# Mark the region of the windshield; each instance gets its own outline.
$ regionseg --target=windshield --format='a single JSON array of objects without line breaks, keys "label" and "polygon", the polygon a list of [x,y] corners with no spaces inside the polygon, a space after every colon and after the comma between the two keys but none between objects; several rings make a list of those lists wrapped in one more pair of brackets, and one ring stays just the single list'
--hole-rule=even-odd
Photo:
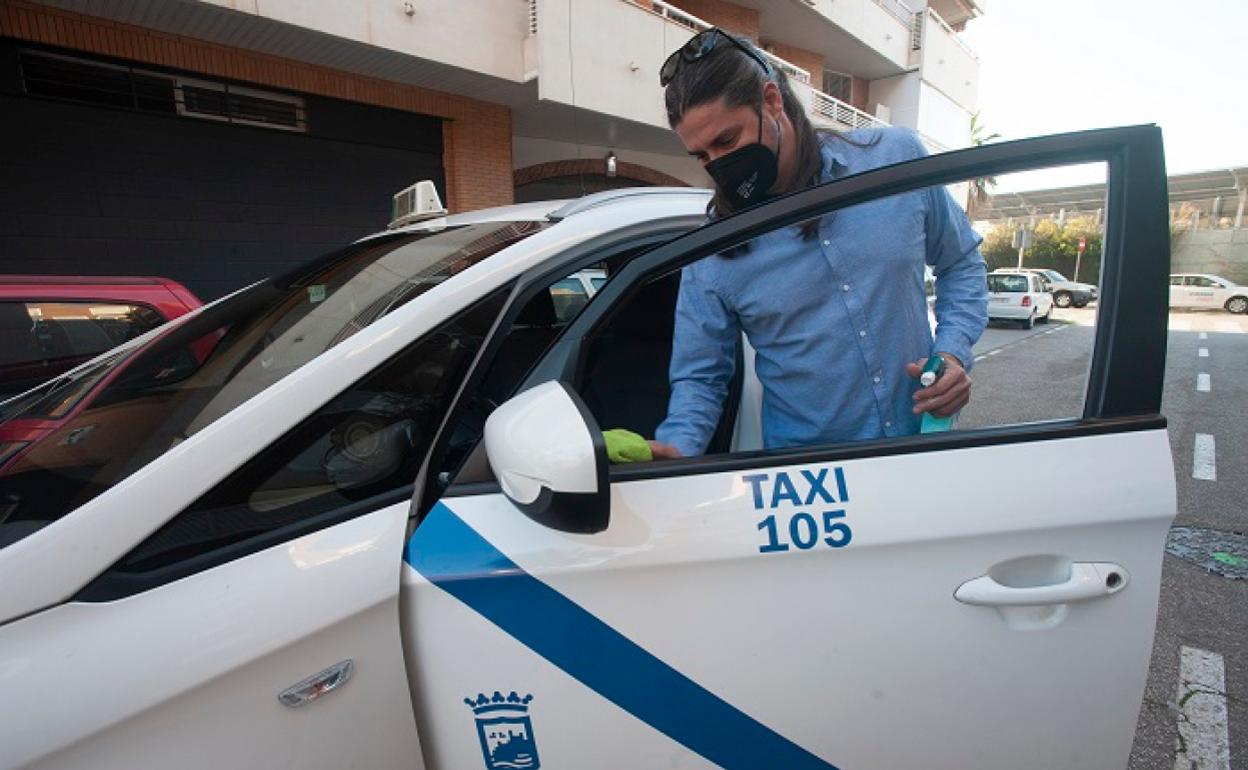
[{"label": "windshield", "polygon": [[1069,280],[1064,275],[1054,270],[1045,270],[1044,273],[1050,281],[1057,282],[1066,282]]},{"label": "windshield", "polygon": [[357,331],[441,282],[546,226],[542,222],[478,224],[379,238],[334,253],[279,278],[264,281],[202,310],[134,349],[120,351],[46,384],[0,407],[0,444],[22,446],[8,452],[0,471],[0,547],[11,541],[2,529],[43,525],[78,507]]}]

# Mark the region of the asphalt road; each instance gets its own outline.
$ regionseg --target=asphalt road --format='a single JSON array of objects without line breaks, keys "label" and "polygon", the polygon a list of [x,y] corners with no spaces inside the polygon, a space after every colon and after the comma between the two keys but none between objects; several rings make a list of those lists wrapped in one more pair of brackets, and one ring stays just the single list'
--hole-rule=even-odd
[{"label": "asphalt road", "polygon": [[[1219,770],[1248,767],[1248,580],[1234,580],[1168,554],[1164,557],[1163,580],[1153,655],[1129,767],[1134,770]],[[1171,313],[1163,410],[1167,417],[1178,492],[1177,527],[1202,527],[1218,533],[1248,533],[1248,318],[1219,311]],[[1056,310],[1051,324],[1029,330],[991,326],[976,347],[973,399],[959,421],[962,428],[1017,422],[1067,418],[1080,414],[1093,339],[1095,308]],[[1190,738],[1193,706],[1224,701],[1230,757],[1200,755],[1197,746],[1179,752],[1180,721]],[[1225,695],[1202,692],[1199,698],[1180,699],[1180,651],[1183,646],[1213,653],[1225,662]],[[1210,464],[1196,460],[1197,433],[1213,436],[1215,479],[1193,477],[1210,475]]]}]

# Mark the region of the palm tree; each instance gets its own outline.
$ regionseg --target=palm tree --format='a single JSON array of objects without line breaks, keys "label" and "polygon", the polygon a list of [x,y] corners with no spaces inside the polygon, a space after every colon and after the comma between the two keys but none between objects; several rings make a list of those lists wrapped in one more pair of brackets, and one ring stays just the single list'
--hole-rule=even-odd
[{"label": "palm tree", "polygon": [[[977,209],[989,200],[989,188],[996,187],[997,181],[994,176],[971,179],[968,190],[967,209],[968,217],[973,219]],[[970,117],[970,142],[972,146],[980,146],[1001,138],[1001,134],[997,133],[985,134],[985,129],[980,120],[980,115],[978,111]]]}]

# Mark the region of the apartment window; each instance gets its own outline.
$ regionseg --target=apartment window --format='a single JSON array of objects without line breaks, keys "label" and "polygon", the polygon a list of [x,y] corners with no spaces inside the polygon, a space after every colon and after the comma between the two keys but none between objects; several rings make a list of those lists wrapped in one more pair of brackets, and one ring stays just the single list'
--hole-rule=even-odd
[{"label": "apartment window", "polygon": [[846,103],[851,103],[852,83],[852,76],[832,71],[827,70],[823,71],[823,92]]}]

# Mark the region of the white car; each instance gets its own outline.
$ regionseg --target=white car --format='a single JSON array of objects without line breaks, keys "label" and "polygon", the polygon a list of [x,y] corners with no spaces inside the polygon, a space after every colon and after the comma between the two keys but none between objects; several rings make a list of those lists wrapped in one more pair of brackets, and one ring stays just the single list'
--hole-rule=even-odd
[{"label": "white car", "polygon": [[1053,297],[1047,290],[1041,277],[1032,272],[1006,272],[998,270],[987,275],[988,291],[988,315],[990,320],[1020,322],[1026,329],[1031,329],[1037,321],[1047,323],[1050,319],[1054,303]]},{"label": "white car", "polygon": [[1248,287],[1238,285],[1220,276],[1209,274],[1184,274],[1170,274],[1169,307],[1195,309],[1224,309],[1232,313],[1241,314],[1248,312]]},{"label": "white car", "polygon": [[[72,407],[67,423],[0,468],[0,760],[2,768],[426,768],[430,770],[573,768],[1102,768],[1126,766],[1150,660],[1165,538],[1176,507],[1174,473],[1161,403],[1169,245],[1160,130],[1136,127],[1001,143],[874,170],[784,197],[701,227],[707,193],[667,189],[612,191],[569,203],[529,204],[441,218],[373,236],[302,268],[221,299],[0,407],[8,422]],[[1137,299],[1101,307],[1101,340],[1132,339],[1094,350],[1083,418],[760,452],[757,383],[739,366],[709,456],[609,468],[599,428],[650,429],[664,414],[678,268],[765,232],[851,206],[995,173],[1094,159],[1114,160],[1108,233],[1105,294]],[[611,277],[575,315],[560,320],[550,288],[594,264]],[[1085,506],[1057,507],[1026,493],[1039,466],[1086,491]]]},{"label": "white car", "polygon": [[[1034,273],[1043,277],[1045,282],[1044,289],[1052,295],[1055,305],[1060,308],[1074,307],[1081,308],[1096,300],[1098,295],[1098,289],[1096,285],[1068,280],[1062,273],[1055,270],[1046,268],[1022,268],[1021,271]],[[1020,270],[998,269],[993,272],[1020,272]]]}]

